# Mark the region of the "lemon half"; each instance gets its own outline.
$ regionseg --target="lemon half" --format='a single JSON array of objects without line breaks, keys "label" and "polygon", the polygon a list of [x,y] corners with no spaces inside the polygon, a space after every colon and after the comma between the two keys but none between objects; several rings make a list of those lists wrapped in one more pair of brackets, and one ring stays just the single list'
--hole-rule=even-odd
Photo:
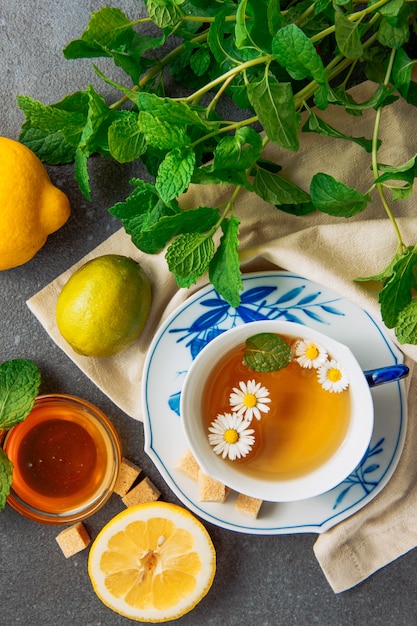
[{"label": "lemon half", "polygon": [[216,558],[214,546],[206,529],[189,511],[177,505],[161,502],[152,502],[131,507],[114,517],[102,530],[93,543],[89,554],[88,571],[94,590],[103,603],[115,612],[136,621],[161,622],[177,619],[194,608],[208,592],[212,584],[216,569]]}]

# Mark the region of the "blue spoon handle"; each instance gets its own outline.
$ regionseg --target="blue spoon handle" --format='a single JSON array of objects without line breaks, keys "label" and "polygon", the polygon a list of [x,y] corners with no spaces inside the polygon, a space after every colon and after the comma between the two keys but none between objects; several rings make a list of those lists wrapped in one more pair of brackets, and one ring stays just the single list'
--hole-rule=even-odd
[{"label": "blue spoon handle", "polygon": [[369,386],[374,387],[383,384],[399,380],[408,376],[409,369],[406,365],[402,364],[395,364],[397,365],[388,366],[364,371],[364,374]]}]

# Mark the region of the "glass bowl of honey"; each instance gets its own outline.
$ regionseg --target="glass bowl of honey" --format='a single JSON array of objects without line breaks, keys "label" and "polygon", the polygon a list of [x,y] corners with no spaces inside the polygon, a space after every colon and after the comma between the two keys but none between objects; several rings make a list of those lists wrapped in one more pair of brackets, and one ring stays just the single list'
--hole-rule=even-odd
[{"label": "glass bowl of honey", "polygon": [[97,512],[111,496],[121,463],[121,447],[117,433],[112,423],[102,411],[88,401],[71,395],[53,394],[38,396],[30,413],[25,420],[5,433],[2,446],[13,465],[12,487],[7,502],[17,511],[31,520],[43,523],[60,525],[78,522]]},{"label": "glass bowl of honey", "polygon": [[[349,348],[316,330],[297,323],[278,320],[264,320],[240,325],[226,331],[208,343],[193,361],[185,379],[181,395],[180,411],[182,424],[188,445],[203,472],[239,493],[273,502],[295,501],[317,496],[340,484],[359,464],[369,445],[373,430],[374,408],[369,386],[361,367]],[[285,363],[280,363],[279,368],[271,370],[269,359],[277,355],[286,354]],[[255,359],[264,370],[253,369]]]}]

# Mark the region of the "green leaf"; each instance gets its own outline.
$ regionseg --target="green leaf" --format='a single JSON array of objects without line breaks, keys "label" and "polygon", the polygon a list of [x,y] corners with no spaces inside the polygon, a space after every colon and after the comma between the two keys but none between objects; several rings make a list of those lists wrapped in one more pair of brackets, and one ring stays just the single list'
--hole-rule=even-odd
[{"label": "green leaf", "polygon": [[300,188],[278,174],[270,171],[261,167],[257,166],[254,181],[254,190],[261,198],[267,202],[276,206],[283,205],[308,203],[310,200],[310,196]]},{"label": "green leaf", "polygon": [[37,367],[31,360],[25,359],[17,359],[3,362],[0,366],[0,429],[8,430],[18,423],[24,420],[30,412],[39,389],[41,378],[40,372]]},{"label": "green leaf", "polygon": [[146,0],[146,5],[149,16],[155,24],[161,28],[165,28],[169,27],[174,28],[181,22],[181,14],[177,5],[182,3],[172,0]]},{"label": "green leaf", "polygon": [[403,97],[407,98],[411,82],[412,72],[416,61],[412,60],[401,47],[397,52],[395,56],[392,73],[394,83]]},{"label": "green leaf", "polygon": [[194,233],[190,233],[180,236],[174,240],[168,248],[166,254],[166,259],[170,270],[174,275],[179,287],[183,287],[187,288],[196,282],[199,277],[206,272],[213,257],[215,252],[215,246],[211,237],[204,234]]},{"label": "green leaf", "polygon": [[86,31],[82,34],[82,41],[95,44],[108,49],[119,48],[126,44],[126,36],[130,35],[131,27],[131,23],[124,13],[118,8],[104,7],[91,15]]},{"label": "green leaf", "polygon": [[298,130],[300,117],[295,108],[292,89],[290,83],[278,83],[272,76],[266,75],[261,82],[248,83],[247,87],[248,97],[261,123],[268,138],[275,143],[282,147],[296,152],[299,148]]},{"label": "green leaf", "polygon": [[108,132],[108,138],[110,154],[116,160],[121,163],[130,162],[140,157],[146,150],[146,142],[143,134],[140,130],[138,124],[138,114],[126,112],[126,115],[114,121],[110,126]]},{"label": "green leaf", "polygon": [[260,135],[253,129],[249,127],[245,127],[237,130],[234,136],[227,136],[222,138],[219,143],[214,152],[214,166],[213,170],[230,168],[238,170],[246,170],[259,158],[262,148],[262,140]]},{"label": "green leaf", "polygon": [[291,361],[292,356],[291,349],[287,342],[281,337],[274,333],[260,333],[247,339],[244,352],[243,361],[248,368],[255,371],[264,372],[270,372],[282,369],[288,365]]},{"label": "green leaf", "polygon": [[354,189],[335,179],[331,176],[323,173],[316,173],[311,180],[310,188],[311,198],[314,205],[317,209],[332,216],[349,218],[359,213],[365,209],[370,199],[368,195],[364,195]]},{"label": "green leaf", "polygon": [[135,102],[140,110],[151,114],[162,121],[180,126],[190,124],[200,126],[203,128],[209,128],[214,129],[219,125],[206,119],[206,108],[199,105],[189,105],[185,102],[181,101],[176,101],[169,98],[162,98],[152,93],[142,92],[137,93]]},{"label": "green leaf", "polygon": [[269,32],[273,37],[282,26],[283,18],[280,9],[279,1],[278,3],[276,0],[268,0],[267,5],[267,20]]},{"label": "green leaf", "polygon": [[90,58],[99,57],[112,57],[115,64],[123,69],[132,79],[135,84],[139,81],[141,71],[153,63],[142,55],[144,52],[164,44],[165,36],[156,37],[141,36],[133,30],[131,22],[120,9],[104,7],[97,12],[93,13],[86,30],[79,39],[70,42],[63,51],[66,59]]},{"label": "green leaf", "polygon": [[240,265],[238,253],[239,241],[238,237],[239,221],[234,215],[232,217],[223,221],[221,226],[223,233],[219,246],[210,264],[209,271],[209,275],[210,281],[218,293],[233,307],[238,307],[240,303],[240,292],[242,289],[242,283],[240,271]]},{"label": "green leaf", "polygon": [[89,98],[87,92],[78,92],[70,96],[65,97],[62,101],[52,105],[45,105],[26,96],[17,96],[17,103],[26,116],[26,121],[22,127],[19,139],[37,154],[41,160],[52,165],[67,163],[74,160],[76,148],[80,140],[87,118]]},{"label": "green leaf", "polygon": [[2,448],[0,446],[0,510],[4,510],[6,503],[6,499],[10,492],[12,480],[13,465]]},{"label": "green leaf", "polygon": [[386,18],[383,18],[380,23],[377,40],[384,46],[389,48],[398,49],[408,42],[410,35],[410,31],[408,23],[406,19],[390,20]]},{"label": "green leaf", "polygon": [[392,259],[388,265],[376,274],[371,276],[365,277],[361,277],[355,278],[355,281],[360,282],[374,281],[377,282],[385,281],[391,277],[395,273],[394,268],[396,264],[401,258],[402,254],[397,252]]},{"label": "green leaf", "polygon": [[141,111],[137,119],[139,129],[145,138],[148,144],[163,150],[170,150],[178,147],[185,146],[190,144],[190,139],[184,127],[175,125],[172,122],[160,120],[150,113]]},{"label": "green leaf", "polygon": [[204,76],[209,69],[211,62],[211,57],[209,52],[207,48],[201,45],[192,55],[190,59],[190,66],[194,73],[198,76]]},{"label": "green leaf", "polygon": [[181,234],[190,233],[203,233],[211,229],[217,222],[219,218],[219,213],[218,209],[206,207],[200,207],[169,215],[160,216],[158,220],[154,222],[144,219],[140,226],[140,233],[134,229],[132,233],[132,238],[137,246],[144,252],[152,254],[159,252],[174,237]]},{"label": "green leaf", "polygon": [[372,139],[367,139],[363,137],[357,137],[349,136],[339,131],[325,122],[325,121],[321,119],[309,108],[309,115],[302,129],[303,132],[315,132],[320,135],[325,136],[342,139],[353,142],[364,148],[366,152],[371,153],[372,151]]},{"label": "green leaf", "polygon": [[410,344],[417,344],[417,298],[413,298],[399,313],[397,321],[396,332],[396,336],[401,344],[409,343]]},{"label": "green leaf", "polygon": [[256,0],[241,0],[238,5],[236,13],[236,22],[235,31],[236,45],[238,49],[253,48],[264,51],[270,51],[271,47],[271,34],[268,25],[270,23],[268,19],[268,8],[264,1]]},{"label": "green leaf", "polygon": [[317,51],[314,45],[303,31],[294,24],[290,24],[280,29],[275,36],[272,43],[272,52],[275,58],[287,71],[295,80],[301,80],[308,77],[314,78],[318,83],[322,83],[326,82],[326,72],[322,60]]},{"label": "green leaf", "polygon": [[75,154],[74,175],[79,187],[81,192],[87,200],[91,201],[91,191],[89,181],[90,179],[88,169],[88,161],[89,153],[78,147]]},{"label": "green leaf", "polygon": [[350,21],[344,13],[340,9],[335,11],[335,33],[337,44],[343,55],[350,59],[359,59],[363,53],[363,48],[360,36],[360,23]]},{"label": "green leaf", "polygon": [[195,165],[195,153],[190,147],[179,147],[167,153],[159,168],[155,186],[160,196],[164,202],[168,202],[178,196],[188,188]]},{"label": "green leaf", "polygon": [[402,254],[393,267],[391,277],[387,280],[379,294],[379,300],[382,318],[388,328],[395,328],[401,311],[411,302],[412,296],[412,289],[414,286],[414,274],[417,263],[417,247],[414,248],[408,248],[404,254]]}]

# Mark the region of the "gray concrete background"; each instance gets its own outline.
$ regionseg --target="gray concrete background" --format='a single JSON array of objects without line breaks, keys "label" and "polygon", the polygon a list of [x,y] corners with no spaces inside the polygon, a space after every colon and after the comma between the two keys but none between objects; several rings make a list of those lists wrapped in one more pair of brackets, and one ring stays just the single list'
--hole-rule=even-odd
[{"label": "gray concrete background", "polygon": [[[417,611],[416,577],[417,551],[411,552],[377,573],[353,590],[336,596],[330,589],[312,552],[315,535],[257,536],[234,533],[206,524],[217,550],[218,560],[217,576],[209,594],[196,609],[177,622],[186,626],[312,626],[403,626],[416,623]],[[74,393],[95,403],[111,417],[121,436],[125,456],[139,464],[161,490],[163,500],[177,501],[143,451],[143,428],[114,406],[53,343],[27,309],[24,301],[121,226],[107,214],[107,208],[126,195],[130,173],[128,169],[96,158],[90,167],[94,201],[90,205],[82,198],[73,179],[72,165],[48,168],[53,181],[67,193],[72,205],[72,215],[66,226],[48,239],[47,244],[31,262],[22,267],[0,273],[0,360],[22,357],[34,359],[42,373],[42,392]],[[95,76],[90,61],[66,61],[61,53],[64,46],[86,28],[90,14],[106,4],[121,8],[132,19],[144,13],[141,1],[123,0],[113,2],[87,1],[71,3],[66,0],[0,0],[0,134],[17,139],[23,117],[16,104],[17,94],[26,94],[45,103],[56,102],[68,93],[94,83],[105,96],[106,88]],[[54,540],[59,529],[30,522],[8,507],[0,516],[0,626],[124,626],[130,622],[103,606],[92,591],[87,572],[87,550],[66,561]],[[113,497],[103,510],[85,523],[93,539],[108,520],[121,509],[118,497]]]}]

